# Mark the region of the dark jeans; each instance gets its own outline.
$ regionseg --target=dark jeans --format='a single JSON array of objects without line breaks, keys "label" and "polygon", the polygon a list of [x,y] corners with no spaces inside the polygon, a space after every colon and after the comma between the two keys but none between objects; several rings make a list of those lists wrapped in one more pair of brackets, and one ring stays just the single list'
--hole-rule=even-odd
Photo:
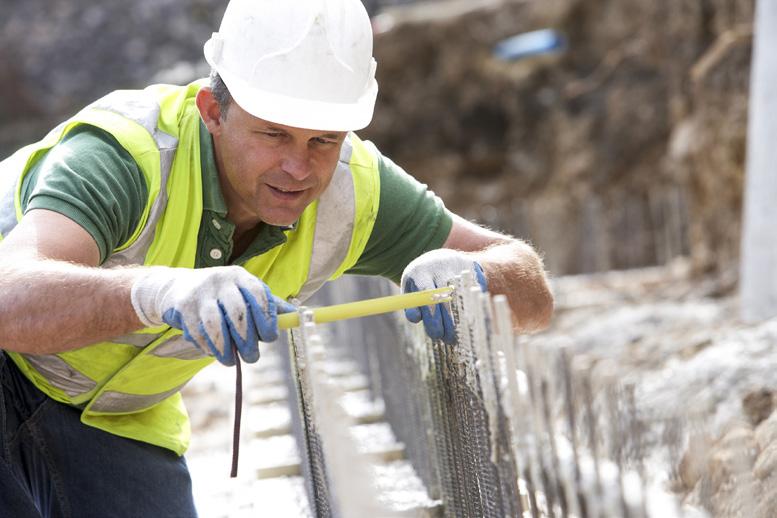
[{"label": "dark jeans", "polygon": [[113,435],[81,423],[79,410],[52,400],[31,384],[5,354],[0,351],[0,469],[0,518],[192,518],[197,516],[193,503],[191,481],[185,460],[169,450]]}]

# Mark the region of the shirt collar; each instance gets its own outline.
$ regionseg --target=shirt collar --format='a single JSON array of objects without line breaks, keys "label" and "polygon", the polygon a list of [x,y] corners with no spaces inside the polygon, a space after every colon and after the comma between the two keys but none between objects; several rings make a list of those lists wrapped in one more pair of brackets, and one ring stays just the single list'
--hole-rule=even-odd
[{"label": "shirt collar", "polygon": [[199,134],[200,142],[200,153],[202,173],[202,177],[203,209],[214,212],[223,217],[227,215],[227,207],[220,186],[218,171],[215,160],[215,156],[212,136],[202,120],[200,120],[200,130]]}]

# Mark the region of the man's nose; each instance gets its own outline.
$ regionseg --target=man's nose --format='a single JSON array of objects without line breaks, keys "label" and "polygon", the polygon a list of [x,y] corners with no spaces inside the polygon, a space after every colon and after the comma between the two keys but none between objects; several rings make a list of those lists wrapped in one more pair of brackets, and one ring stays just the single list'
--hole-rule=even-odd
[{"label": "man's nose", "polygon": [[308,177],[311,173],[311,160],[309,151],[306,149],[289,148],[285,154],[281,162],[281,169],[296,180],[301,181]]}]

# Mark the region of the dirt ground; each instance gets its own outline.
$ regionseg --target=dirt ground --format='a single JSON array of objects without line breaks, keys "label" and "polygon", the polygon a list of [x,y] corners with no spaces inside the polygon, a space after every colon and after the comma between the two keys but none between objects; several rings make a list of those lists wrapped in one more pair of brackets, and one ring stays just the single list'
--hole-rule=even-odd
[{"label": "dirt ground", "polygon": [[777,503],[777,477],[773,474],[777,463],[777,413],[773,414],[777,357],[777,319],[749,324],[740,320],[734,273],[705,280],[691,279],[689,264],[678,260],[667,267],[559,278],[554,282],[559,307],[551,330],[526,339],[525,343],[566,346],[576,353],[615,363],[621,381],[635,384],[637,408],[648,429],[659,430],[659,424],[671,421],[682,424],[671,437],[648,431],[647,447],[671,453],[653,466],[665,480],[666,489],[677,494],[688,509],[706,510],[713,517],[772,517]]}]

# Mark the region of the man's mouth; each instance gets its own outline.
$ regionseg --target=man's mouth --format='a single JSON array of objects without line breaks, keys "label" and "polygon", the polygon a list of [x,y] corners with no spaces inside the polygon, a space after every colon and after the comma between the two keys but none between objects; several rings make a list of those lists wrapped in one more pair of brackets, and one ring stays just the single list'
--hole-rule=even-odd
[{"label": "man's mouth", "polygon": [[306,190],[307,189],[290,189],[268,185],[269,188],[273,195],[281,199],[286,200],[295,200],[301,197]]}]

